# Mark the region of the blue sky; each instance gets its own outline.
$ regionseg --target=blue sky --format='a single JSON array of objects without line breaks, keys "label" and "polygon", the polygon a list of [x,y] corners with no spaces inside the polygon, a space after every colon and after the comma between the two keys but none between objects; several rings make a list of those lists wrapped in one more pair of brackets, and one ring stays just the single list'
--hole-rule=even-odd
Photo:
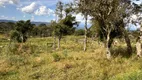
[{"label": "blue sky", "polygon": [[[33,21],[39,21],[50,22],[50,20],[54,20],[55,18],[54,11],[56,7],[56,4],[58,0],[0,0],[0,19],[16,20],[27,20],[29,19]],[[60,0],[65,3],[71,2],[71,0]]]},{"label": "blue sky", "polygon": [[[54,13],[56,6],[56,4],[59,0],[4,0],[0,0],[0,19],[14,20],[18,21],[19,20],[28,20],[30,19],[32,21],[49,22],[52,20],[55,20],[55,16]],[[81,26],[83,27],[84,23],[83,16],[80,14],[76,14],[78,15],[74,15],[76,16],[76,20],[81,22]],[[61,1],[65,3],[68,3],[74,1],[72,0],[60,0]],[[142,3],[142,0],[138,1],[140,2],[135,2],[138,3]],[[91,24],[87,25],[90,26],[90,25]],[[89,19],[91,18],[90,16]]]}]

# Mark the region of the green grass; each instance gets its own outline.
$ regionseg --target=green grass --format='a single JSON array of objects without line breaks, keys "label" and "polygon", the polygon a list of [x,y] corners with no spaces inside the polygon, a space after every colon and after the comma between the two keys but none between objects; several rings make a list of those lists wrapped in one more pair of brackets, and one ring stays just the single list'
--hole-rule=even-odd
[{"label": "green grass", "polygon": [[[105,50],[102,43],[100,44],[96,41],[91,42],[91,39],[89,39],[88,46],[88,48],[86,52],[83,51],[83,45],[81,42],[77,43],[76,41],[77,39],[81,39],[84,37],[68,36],[67,37],[62,39],[61,44],[61,49],[57,49],[55,52],[52,48],[52,47],[48,46],[47,43],[52,43],[53,39],[51,37],[47,38],[30,38],[26,43],[22,44],[15,43],[13,42],[10,44],[7,40],[2,42],[1,40],[0,45],[5,47],[0,48],[0,80],[142,80],[142,62],[141,64],[142,59],[136,59],[135,56],[135,51],[133,52],[133,56],[129,58],[126,57],[126,55],[120,55],[126,53],[126,45],[122,41],[119,46],[118,44],[117,47],[113,46],[112,52],[115,54],[120,54],[109,60],[107,60],[105,54]],[[133,46],[134,48],[134,43]]]}]

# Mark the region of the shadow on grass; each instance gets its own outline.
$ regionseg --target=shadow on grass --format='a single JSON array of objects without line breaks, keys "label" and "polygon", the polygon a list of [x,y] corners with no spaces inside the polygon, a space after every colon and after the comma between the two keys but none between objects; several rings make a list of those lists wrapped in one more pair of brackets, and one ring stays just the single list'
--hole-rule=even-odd
[{"label": "shadow on grass", "polygon": [[[129,55],[129,53],[127,51],[127,47],[119,46],[117,47],[115,47],[111,49],[112,54],[114,58],[120,56],[125,58],[129,58],[133,55]],[[132,47],[132,54],[135,53],[136,53],[136,48],[134,47]]]}]

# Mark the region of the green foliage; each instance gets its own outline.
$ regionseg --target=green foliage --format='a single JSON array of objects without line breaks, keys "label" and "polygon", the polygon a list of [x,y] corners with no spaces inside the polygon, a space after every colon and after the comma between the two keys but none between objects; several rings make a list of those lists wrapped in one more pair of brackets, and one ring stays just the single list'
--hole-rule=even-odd
[{"label": "green foliage", "polygon": [[15,23],[11,22],[6,22],[8,23],[4,22],[0,22],[0,33],[4,34],[8,34],[12,29],[13,31],[15,27]]},{"label": "green foliage", "polygon": [[41,35],[40,32],[40,28],[36,26],[34,26],[31,33],[32,36],[40,36]]},{"label": "green foliage", "polygon": [[61,1],[58,1],[57,5],[56,3],[56,13],[61,20],[63,17],[63,11],[64,3],[61,2]]},{"label": "green foliage", "polygon": [[68,57],[68,53],[67,50],[65,50],[64,49],[63,54],[66,59]]},{"label": "green foliage", "polygon": [[[75,30],[74,25],[78,25],[78,24],[75,19],[77,19],[75,17],[70,14],[70,13],[74,12],[71,10],[73,10],[71,4],[69,6],[69,4],[65,6],[60,0],[57,4],[56,13],[56,15],[60,18],[58,22],[59,23],[57,23],[53,21],[52,20],[52,24],[50,25],[52,25],[53,35],[55,35],[59,37],[57,38],[62,38],[62,36],[74,33]],[[63,11],[65,7],[65,12],[66,14],[65,18],[63,18],[64,16],[62,12],[63,12]]]},{"label": "green foliage", "polygon": [[12,31],[11,34],[11,39],[17,40],[17,42],[26,42],[27,38],[27,34],[28,34],[31,29],[32,31],[33,26],[30,21],[31,20],[26,20],[28,21],[20,21],[16,23],[16,27],[15,31]]},{"label": "green foliage", "polygon": [[10,32],[11,38],[11,39],[16,41],[17,40],[19,42],[21,42],[21,40],[19,40],[20,36],[18,31],[14,31],[14,30]]},{"label": "green foliage", "polygon": [[[11,39],[15,41],[22,42],[22,37],[21,37],[19,32],[15,30],[16,31],[11,31],[10,35],[11,33]],[[23,42],[26,42],[27,37],[24,35],[23,38]]]},{"label": "green foliage", "polygon": [[85,34],[85,31],[82,29],[78,29],[80,30],[76,30],[75,33],[76,36],[80,36]]},{"label": "green foliage", "polygon": [[55,62],[60,61],[61,57],[59,54],[55,53],[52,54],[52,55]]},{"label": "green foliage", "polygon": [[48,37],[52,35],[52,26],[50,25],[41,24],[38,26],[34,26],[30,33],[31,36],[36,37],[34,36],[39,37]]},{"label": "green foliage", "polygon": [[[109,35],[111,39],[112,39],[120,35],[122,35],[122,30],[121,32],[120,28],[124,28],[124,25],[120,25],[124,23],[123,22],[122,20],[127,16],[122,16],[127,14],[125,13],[128,7],[129,4],[130,6],[129,0],[123,1],[119,0],[115,0],[111,1],[105,0],[100,1],[96,0],[80,0],[78,3],[79,9],[85,13],[85,12],[89,12],[89,14],[93,17],[92,22],[93,26],[91,27],[94,27],[94,30],[92,29],[93,32],[96,32],[96,33],[100,39],[101,40],[106,40],[108,33],[110,33],[110,35]],[[121,5],[122,3],[127,4],[125,5]],[[121,6],[121,7],[119,10],[118,7],[119,7]],[[93,34],[95,33],[91,33]],[[91,3],[93,4],[90,4]]]}]

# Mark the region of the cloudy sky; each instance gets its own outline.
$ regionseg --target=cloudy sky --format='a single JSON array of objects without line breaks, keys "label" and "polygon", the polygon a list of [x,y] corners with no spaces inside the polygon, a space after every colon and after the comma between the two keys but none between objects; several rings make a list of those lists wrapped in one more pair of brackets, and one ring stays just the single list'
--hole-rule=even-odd
[{"label": "cloudy sky", "polygon": [[[56,7],[56,2],[57,4],[58,0],[0,0],[0,19],[16,20],[27,20],[29,19],[33,21],[38,21],[51,22],[49,21],[55,19],[54,11]],[[65,3],[71,2],[71,0],[60,0]]]},{"label": "cloudy sky", "polygon": [[[59,0],[0,0],[0,19],[14,20],[18,21],[19,20],[26,20],[30,19],[32,21],[49,22],[52,20],[55,20],[55,16],[54,13],[56,6],[56,4]],[[82,24],[84,23],[83,16],[81,14],[76,14],[78,15],[75,15],[78,22],[79,20]],[[61,1],[65,3],[68,3],[74,0],[60,0]],[[142,1],[142,0],[141,0],[138,2],[136,3],[141,3]]]}]

